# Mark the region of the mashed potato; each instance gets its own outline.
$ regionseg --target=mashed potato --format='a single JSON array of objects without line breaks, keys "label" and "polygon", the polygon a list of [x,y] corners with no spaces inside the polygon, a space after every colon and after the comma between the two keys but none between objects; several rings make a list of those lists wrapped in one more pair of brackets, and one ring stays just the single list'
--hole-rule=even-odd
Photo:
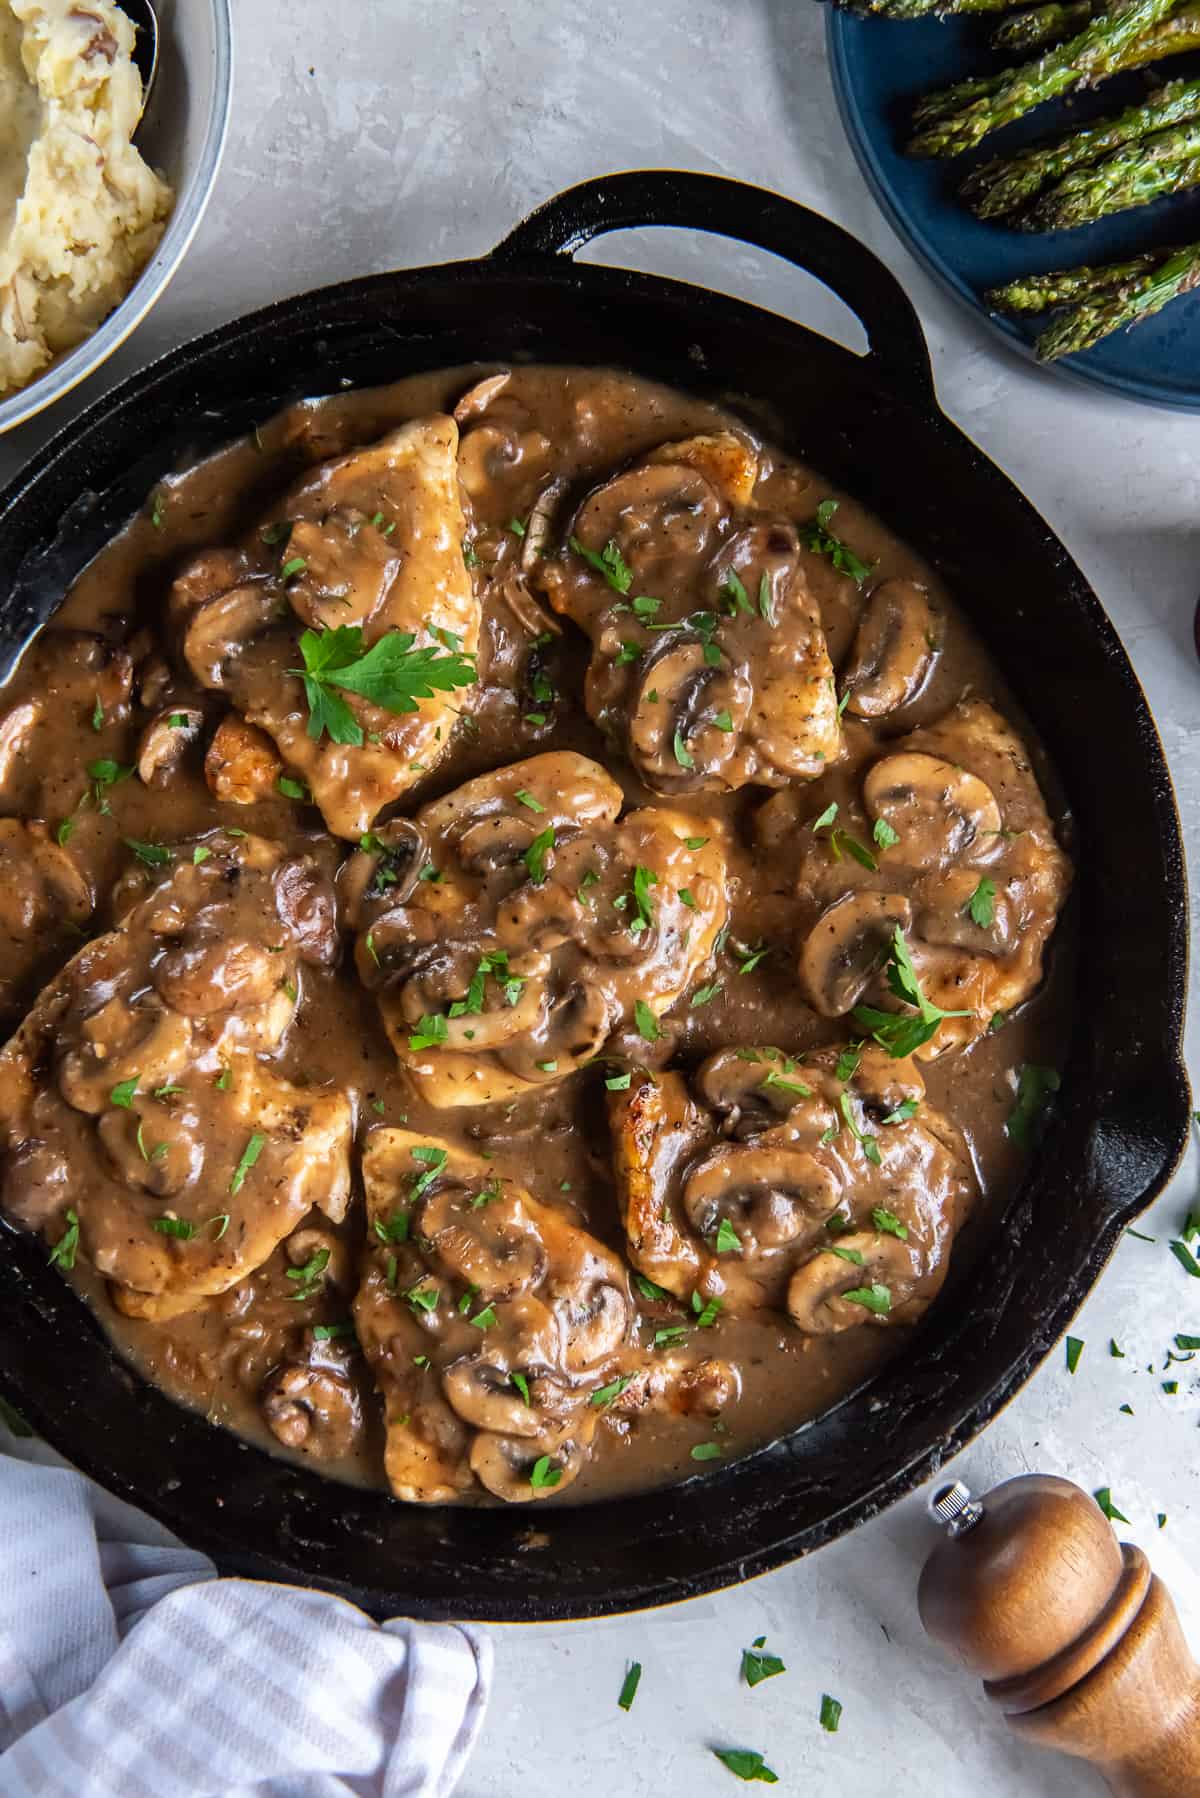
[{"label": "mashed potato", "polygon": [[0,397],[30,382],[56,357],[86,337],[124,297],[157,244],[174,200],[171,189],[148,167],[130,141],[141,112],[141,82],[131,58],[136,33],[130,20],[108,0],[0,0]]}]

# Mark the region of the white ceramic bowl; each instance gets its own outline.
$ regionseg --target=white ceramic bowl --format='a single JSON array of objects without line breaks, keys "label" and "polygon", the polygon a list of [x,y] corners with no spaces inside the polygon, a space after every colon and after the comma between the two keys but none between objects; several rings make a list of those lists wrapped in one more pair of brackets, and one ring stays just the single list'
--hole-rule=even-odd
[{"label": "white ceramic bowl", "polygon": [[177,200],[160,243],[130,293],[98,329],[29,385],[0,402],[0,434],[49,407],[103,363],[125,339],[164,292],[196,232],[213,189],[227,131],[232,85],[232,30],[229,0],[154,0],[159,23],[159,66],[149,109],[139,129],[137,144],[149,164],[162,171],[175,190]]}]

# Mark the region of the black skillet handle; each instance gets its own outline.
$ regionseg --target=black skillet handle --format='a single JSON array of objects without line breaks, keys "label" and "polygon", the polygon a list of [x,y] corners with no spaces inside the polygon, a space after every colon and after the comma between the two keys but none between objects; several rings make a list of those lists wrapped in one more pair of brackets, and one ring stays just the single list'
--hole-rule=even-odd
[{"label": "black skillet handle", "polygon": [[892,388],[917,406],[927,406],[935,397],[928,350],[916,311],[893,274],[876,256],[840,226],[796,202],[767,190],[708,174],[664,170],[621,173],[584,182],[550,199],[525,218],[495,249],[494,256],[501,261],[529,261],[557,255],[571,256],[593,239],[616,230],[648,226],[681,227],[714,233],[762,247],[814,275],[851,308],[867,331],[870,361]]}]

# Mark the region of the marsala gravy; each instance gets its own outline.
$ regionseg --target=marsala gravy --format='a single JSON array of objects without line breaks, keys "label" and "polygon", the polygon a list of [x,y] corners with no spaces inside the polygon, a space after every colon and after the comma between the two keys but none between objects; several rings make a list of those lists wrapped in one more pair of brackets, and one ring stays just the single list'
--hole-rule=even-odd
[{"label": "marsala gravy", "polygon": [[[164,481],[144,510],[77,580],[53,624],[124,640],[140,630],[159,636],[170,581],[191,552],[238,540],[307,466],[414,418],[449,409],[482,370],[465,368],[294,407],[203,464]],[[622,1253],[602,1097],[586,1074],[507,1106],[439,1112],[413,1097],[347,956],[338,969],[306,973],[306,999],[276,1065],[299,1085],[333,1084],[349,1091],[361,1134],[381,1121],[488,1151],[497,1176],[517,1181]],[[108,792],[109,814],[81,803],[89,761],[133,762],[138,725],[100,727],[75,703],[55,707],[54,674],[26,659],[3,692],[9,707],[35,692],[54,712],[54,728],[7,783],[5,812],[57,821],[77,815],[69,850],[102,900],[90,930],[107,927],[107,895],[130,861],[122,839],[169,841],[227,824],[298,850],[325,836],[317,812],[280,796],[251,806],[222,806],[208,789],[198,748],[164,790],[127,778]],[[588,719],[580,696],[588,646],[570,625],[554,671],[559,698],[545,724],[529,723],[530,695],[521,689],[521,635],[485,577],[515,551],[510,520],[526,515],[531,497],[520,464],[496,467],[487,503],[475,506],[475,546],[483,595],[480,680],[445,757],[400,808],[407,811],[478,773],[547,749],[575,749],[600,761],[623,786],[630,806],[657,803]],[[257,1403],[262,1379],[294,1343],[300,1327],[281,1250],[252,1278],[249,1303],[218,1303],[159,1325],[120,1316],[82,1261],[71,1274],[122,1353],[171,1396],[277,1453],[287,1454],[263,1422]],[[731,936],[780,946],[745,976],[729,968],[711,1004],[676,1007],[674,1064],[692,1065],[726,1043],[771,1043],[796,1052],[846,1034],[804,1002],[790,945],[791,871],[755,849],[748,823],[768,794],[751,786],[727,796],[683,795],[668,804],[731,825]],[[955,1267],[981,1250],[992,1218],[1021,1176],[1024,1157],[1003,1131],[1022,1063],[1061,1065],[1067,1035],[1068,928],[1060,926],[1045,987],[994,1035],[924,1067],[929,1099],[965,1132],[984,1199],[955,1248]],[[742,1369],[742,1395],[724,1414],[716,1440],[731,1458],[818,1415],[905,1346],[906,1330],[862,1328],[804,1337],[782,1315],[719,1319],[710,1348]],[[536,368],[516,371],[512,385],[559,453],[558,472],[580,493],[631,458],[665,441],[741,423],[715,407],[634,378],[600,371]],[[1062,835],[1051,782],[1010,692],[934,572],[849,496],[838,495],[837,532],[879,574],[923,582],[945,608],[946,631],[934,672],[914,702],[861,733],[897,737],[938,718],[967,693],[989,700],[1026,736]],[[691,1447],[714,1437],[711,1420],[648,1412],[633,1418],[605,1417],[596,1448],[570,1498],[600,1498],[694,1474]],[[755,502],[805,520],[832,491],[817,474],[778,456]],[[861,603],[853,584],[830,570],[816,592],[835,670],[848,654]],[[381,1434],[368,1373],[360,1379],[367,1427],[354,1457],[318,1463],[324,1474],[381,1485]],[[854,764],[840,763],[819,781],[823,799],[848,803]],[[338,1323],[349,1309],[332,1294],[303,1321]],[[49,969],[41,964],[19,998],[27,1006]],[[343,1231],[359,1240],[362,1207],[353,1206]]]}]

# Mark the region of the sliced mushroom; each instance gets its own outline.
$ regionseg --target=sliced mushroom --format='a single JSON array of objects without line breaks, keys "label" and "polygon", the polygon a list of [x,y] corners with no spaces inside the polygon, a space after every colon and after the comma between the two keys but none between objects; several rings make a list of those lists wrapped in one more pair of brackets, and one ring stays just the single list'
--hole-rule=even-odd
[{"label": "sliced mushroom", "polygon": [[686,1371],[678,1381],[675,1395],[677,1408],[685,1414],[714,1418],[739,1397],[741,1390],[741,1374],[737,1365],[709,1356]]},{"label": "sliced mushroom", "polygon": [[439,1259],[465,1284],[477,1289],[482,1305],[526,1292],[541,1281],[547,1266],[546,1252],[536,1228],[520,1201],[505,1193],[491,1195],[488,1188],[496,1183],[481,1181],[464,1184],[448,1179],[422,1205],[419,1234],[431,1242]]},{"label": "sliced mushroom", "polygon": [[840,1187],[831,1172],[806,1151],[770,1146],[727,1145],[707,1155],[688,1173],[683,1186],[683,1207],[694,1230],[704,1239],[715,1237],[722,1219],[727,1219],[738,1232],[745,1253],[749,1248],[774,1249],[791,1242],[835,1210],[841,1198]]},{"label": "sliced mushroom", "polygon": [[478,982],[482,954],[471,947],[452,944],[445,953],[427,958],[420,970],[404,982],[399,992],[399,1010],[413,1028],[426,1016],[439,1015],[446,1019],[443,1041],[446,1049],[478,1054],[529,1041],[541,1028],[547,1012],[546,962],[543,956],[523,958],[522,965],[529,967],[510,1001],[505,989],[512,990],[513,973],[485,976],[478,1010],[465,1010],[473,982]]},{"label": "sliced mushroom", "polygon": [[182,707],[162,711],[147,725],[140,740],[137,758],[138,777],[147,785],[162,785],[180,767],[186,747],[197,738],[203,723],[203,713],[194,708]]},{"label": "sliced mushroom", "polygon": [[891,1057],[884,1049],[868,1042],[860,1048],[853,1083],[864,1103],[885,1114],[893,1112],[907,1102],[921,1103],[925,1096],[925,1082],[911,1059]]},{"label": "sliced mushroom", "polygon": [[152,977],[155,988],[168,1005],[190,1017],[207,1017],[217,1013],[246,1010],[269,1002],[286,976],[279,957],[262,944],[195,926],[180,941],[166,950],[153,966]]},{"label": "sliced mushroom", "polygon": [[41,719],[42,709],[40,702],[28,701],[12,707],[0,718],[0,790],[7,785],[22,757],[34,729]]},{"label": "sliced mushroom", "polygon": [[337,960],[339,950],[336,901],[333,887],[325,872],[311,856],[299,855],[282,862],[272,876],[276,912],[280,922],[305,960],[315,965],[330,966]]},{"label": "sliced mushroom", "polygon": [[513,1382],[510,1372],[478,1357],[463,1357],[450,1365],[443,1375],[443,1388],[446,1398],[460,1417],[478,1429],[518,1438],[539,1437],[546,1422],[539,1409],[527,1402]]},{"label": "sliced mushroom", "polygon": [[829,907],[810,931],[800,952],[799,971],[811,1004],[824,1017],[838,1017],[852,1010],[883,965],[896,927],[906,931],[911,927],[912,907],[904,895],[865,891],[848,894]]},{"label": "sliced mushroom", "polygon": [[281,603],[277,589],[266,581],[257,580],[238,585],[201,604],[191,613],[184,630],[182,652],[187,666],[202,686],[219,690],[225,685],[230,669],[248,641],[262,632],[278,617]]},{"label": "sliced mushroom", "polygon": [[136,1079],[141,1090],[148,1091],[174,1082],[187,1066],[191,1057],[192,1027],[187,1019],[152,1001],[133,1006],[121,997],[113,997],[89,1016],[81,1025],[79,1045],[65,1050],[58,1065],[58,1087],[70,1106],[96,1116],[112,1107],[112,1090]]},{"label": "sliced mushroom", "polygon": [[492,400],[506,387],[511,379],[511,370],[504,370],[483,378],[472,385],[462,396],[453,408],[453,418],[461,426],[483,414]]},{"label": "sliced mushroom", "polygon": [[317,1276],[316,1284],[332,1286],[340,1292],[349,1292],[354,1285],[355,1273],[349,1243],[329,1231],[310,1226],[294,1232],[285,1242],[284,1250],[291,1269],[306,1268],[322,1257],[321,1265],[313,1271]]},{"label": "sliced mushroom", "polygon": [[584,1276],[567,1282],[550,1281],[554,1310],[563,1322],[565,1334],[564,1362],[570,1374],[583,1374],[613,1353],[623,1342],[630,1320],[629,1304],[623,1294],[605,1278]]},{"label": "sliced mushroom", "polygon": [[784,1117],[809,1094],[798,1089],[806,1086],[803,1071],[793,1073],[779,1050],[744,1046],[720,1050],[702,1063],[695,1080],[697,1091],[721,1118],[724,1132],[739,1139],[757,1136]]},{"label": "sliced mushroom", "polygon": [[944,866],[971,854],[975,858],[995,852],[1004,822],[991,788],[964,768],[934,756],[916,752],[905,752],[883,758],[872,767],[863,783],[864,800],[873,819],[886,821],[898,835],[895,856],[909,865],[922,868]]},{"label": "sliced mushroom", "polygon": [[679,462],[667,464],[641,464],[617,476],[594,491],[578,512],[572,534],[583,546],[599,554],[614,540],[642,589],[653,592],[655,574],[665,574],[668,566],[683,561],[693,565],[705,557],[712,547],[726,509],[706,474]]},{"label": "sliced mushroom", "polygon": [[937,652],[937,623],[924,588],[912,581],[895,579],[881,583],[871,594],[861,617],[849,662],[842,671],[842,690],[849,695],[845,709],[860,718],[875,718],[886,715],[917,696],[932,670]]},{"label": "sliced mushroom", "polygon": [[[866,1323],[911,1322],[925,1306],[913,1299],[920,1276],[920,1259],[915,1250],[894,1236],[863,1231],[839,1236],[835,1245],[817,1250],[792,1275],[787,1294],[788,1313],[798,1328],[809,1334],[829,1334]],[[844,1295],[851,1291],[872,1293],[873,1305],[847,1299]]]},{"label": "sliced mushroom", "polygon": [[203,1144],[187,1129],[157,1107],[154,1118],[143,1117],[136,1107],[106,1110],[100,1118],[96,1131],[114,1172],[127,1185],[163,1198],[179,1193],[200,1179],[205,1157]]},{"label": "sliced mushroom", "polygon": [[[476,1438],[470,1452],[470,1467],[491,1494],[514,1504],[553,1496],[572,1484],[585,1464],[596,1423],[595,1412],[584,1412],[564,1430],[544,1433],[532,1438],[481,1432]],[[532,1484],[534,1469],[544,1456],[547,1460],[546,1473],[538,1487]]]},{"label": "sliced mushroom", "polygon": [[273,795],[284,766],[269,735],[232,713],[218,726],[205,758],[206,782],[216,798],[222,802],[243,805],[254,804]]},{"label": "sliced mushroom", "polygon": [[544,632],[561,637],[562,627],[554,616],[544,610],[530,592],[525,580],[521,574],[510,574],[499,583],[499,595],[524,631],[531,637],[540,637]]},{"label": "sliced mushroom", "polygon": [[706,658],[704,642],[695,637],[668,649],[642,668],[630,704],[629,738],[631,755],[648,784],[657,790],[684,791],[704,786],[736,752],[752,699],[752,691],[746,678],[724,660],[714,667]]},{"label": "sliced mushroom", "polygon": [[362,1427],[361,1402],[352,1381],[340,1370],[311,1363],[287,1363],[272,1370],[261,1389],[259,1402],[263,1417],[274,1435],[283,1445],[323,1460],[343,1459],[353,1451]]},{"label": "sliced mushroom", "polygon": [[429,850],[424,834],[414,820],[394,819],[377,826],[365,839],[372,847],[358,850],[339,870],[337,882],[347,920],[354,929],[365,923],[365,908],[385,905],[390,908],[403,906],[418,886],[423,869],[429,865]]},{"label": "sliced mushroom", "polygon": [[[952,868],[923,882],[915,898],[915,927],[919,936],[928,944],[963,949],[973,954],[1000,958],[1013,952],[1020,924],[1016,910],[1003,887],[990,882],[991,890],[979,899],[980,879],[977,868]],[[976,907],[990,922],[978,923],[972,913],[972,901]]]},{"label": "sliced mushroom", "polygon": [[[526,573],[535,567],[539,557],[545,554],[550,540],[554,514],[566,488],[565,480],[556,479],[543,488],[530,511],[521,550],[521,567]],[[548,628],[558,634],[562,631],[556,620],[552,621],[543,613],[547,623],[537,629]]]}]

